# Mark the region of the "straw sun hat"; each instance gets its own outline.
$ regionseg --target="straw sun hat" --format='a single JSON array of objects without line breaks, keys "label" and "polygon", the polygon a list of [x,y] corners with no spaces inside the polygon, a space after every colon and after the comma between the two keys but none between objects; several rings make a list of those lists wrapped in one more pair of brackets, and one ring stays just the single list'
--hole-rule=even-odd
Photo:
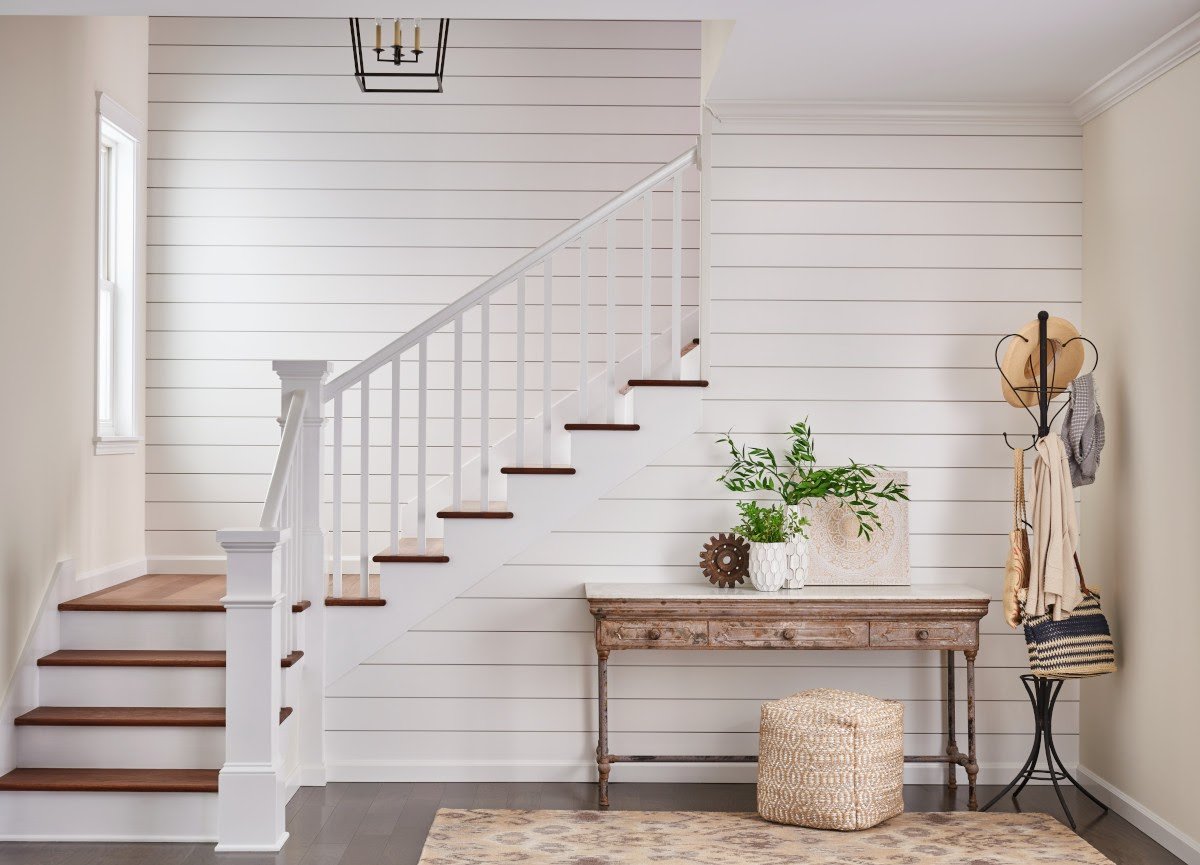
[{"label": "straw sun hat", "polygon": [[[1011,339],[1001,364],[1002,378],[1002,392],[1007,402],[1016,407],[1028,407],[1038,404],[1039,348],[1039,320],[1033,320],[1020,329]],[[1063,392],[1081,371],[1084,360],[1083,342],[1077,329],[1071,322],[1059,317],[1048,317],[1046,324],[1048,389],[1051,397]]]}]

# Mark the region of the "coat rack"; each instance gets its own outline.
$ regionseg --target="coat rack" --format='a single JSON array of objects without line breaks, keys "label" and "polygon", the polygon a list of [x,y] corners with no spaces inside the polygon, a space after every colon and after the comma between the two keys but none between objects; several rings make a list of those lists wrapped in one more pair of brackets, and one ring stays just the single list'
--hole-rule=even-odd
[{"label": "coat rack", "polygon": [[[1050,426],[1071,400],[1069,388],[1065,386],[1055,386],[1049,382],[1054,379],[1059,353],[1074,341],[1080,340],[1091,346],[1094,356],[1093,364],[1089,372],[1094,372],[1098,365],[1099,354],[1094,342],[1080,335],[1073,337],[1060,344],[1057,350],[1050,351],[1050,341],[1047,334],[1049,313],[1044,310],[1038,312],[1038,349],[1036,353],[1038,373],[1035,385],[1014,385],[1005,372],[999,357],[1000,347],[1012,337],[1028,342],[1029,338],[1020,333],[1008,333],[999,340],[994,351],[994,362],[1004,381],[1014,393],[1036,393],[1038,412],[1034,413],[1029,405],[1023,406],[1037,426],[1037,433],[1033,435],[1031,446],[1050,433]],[[1064,393],[1068,393],[1068,398],[1051,416],[1050,411],[1050,402]],[[1014,449],[1005,432],[1001,434],[1010,449]]]}]

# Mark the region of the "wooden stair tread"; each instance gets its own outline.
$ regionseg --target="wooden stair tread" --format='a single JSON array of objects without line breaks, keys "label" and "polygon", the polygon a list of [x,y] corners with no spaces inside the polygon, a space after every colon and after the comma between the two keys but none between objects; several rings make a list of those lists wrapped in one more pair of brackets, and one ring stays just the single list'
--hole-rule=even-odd
[{"label": "wooden stair tread", "polygon": [[425,552],[420,552],[417,538],[402,538],[399,543],[398,550],[386,549],[373,557],[373,562],[426,563],[449,563],[449,557],[445,554],[442,538],[427,538]]},{"label": "wooden stair tread", "polygon": [[634,423],[630,424],[614,423],[610,424],[606,423],[567,423],[564,428],[569,431],[637,431],[641,429],[640,424]]},{"label": "wooden stair tread", "polygon": [[508,466],[500,468],[501,474],[523,475],[572,475],[576,473],[576,469],[571,466]]},{"label": "wooden stair tread", "polygon": [[218,788],[218,769],[138,769],[74,768],[17,768],[0,778],[0,791],[65,791],[191,793],[216,793]]},{"label": "wooden stair tread", "polygon": [[[226,590],[226,576],[222,574],[149,574],[58,604],[59,611],[116,612],[201,612],[224,613],[226,609],[221,602]],[[293,613],[302,612],[312,604],[306,600],[292,604]]]},{"label": "wooden stair tread", "polygon": [[[208,650],[58,650],[38,659],[37,666],[110,666],[133,667],[190,667],[209,668],[225,666],[225,652]],[[281,666],[290,667],[303,657],[303,652],[297,650],[281,660]]]},{"label": "wooden stair tread", "polygon": [[694,387],[705,388],[709,386],[708,380],[684,380],[662,379],[632,379],[628,381],[628,387]]},{"label": "wooden stair tread", "polygon": [[486,510],[481,508],[481,502],[477,500],[464,500],[459,508],[448,508],[437,512],[436,517],[444,519],[511,519],[514,515],[507,507],[507,503],[502,501],[490,501]]},{"label": "wooden stair tread", "polygon": [[[77,707],[41,706],[17,717],[13,722],[18,726],[109,726],[216,727],[225,727],[226,719],[224,707]],[[282,707],[280,711],[280,724],[293,713],[292,707]]]},{"label": "wooden stair tread", "polygon": [[380,596],[380,581],[378,573],[369,575],[368,597],[364,598],[360,596],[361,581],[358,574],[343,574],[343,596],[339,598],[332,596],[332,575],[328,578],[325,606],[372,606],[376,607],[386,605],[386,600]]}]

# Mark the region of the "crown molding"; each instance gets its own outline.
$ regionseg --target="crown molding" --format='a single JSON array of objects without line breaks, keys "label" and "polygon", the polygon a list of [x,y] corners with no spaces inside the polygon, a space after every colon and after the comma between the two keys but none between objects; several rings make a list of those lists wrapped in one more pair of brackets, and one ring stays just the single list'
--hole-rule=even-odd
[{"label": "crown molding", "polygon": [[1072,102],[1070,107],[1081,123],[1086,123],[1200,51],[1200,13],[1197,13],[1166,34],[1094,84]]},{"label": "crown molding", "polygon": [[1023,129],[1032,128],[1078,133],[1080,124],[1068,105],[1060,103],[994,102],[905,102],[709,100],[705,107],[722,123],[738,123],[844,127],[973,128],[979,127]]}]

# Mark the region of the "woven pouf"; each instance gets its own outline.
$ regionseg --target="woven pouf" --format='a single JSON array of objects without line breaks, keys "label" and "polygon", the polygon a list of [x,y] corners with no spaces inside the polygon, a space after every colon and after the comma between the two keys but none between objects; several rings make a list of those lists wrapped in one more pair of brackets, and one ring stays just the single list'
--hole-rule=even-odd
[{"label": "woven pouf", "polygon": [[865,695],[828,689],[814,689],[762,704],[757,788],[758,812],[765,820],[819,829],[856,830],[868,828],[903,812],[903,704]]}]

